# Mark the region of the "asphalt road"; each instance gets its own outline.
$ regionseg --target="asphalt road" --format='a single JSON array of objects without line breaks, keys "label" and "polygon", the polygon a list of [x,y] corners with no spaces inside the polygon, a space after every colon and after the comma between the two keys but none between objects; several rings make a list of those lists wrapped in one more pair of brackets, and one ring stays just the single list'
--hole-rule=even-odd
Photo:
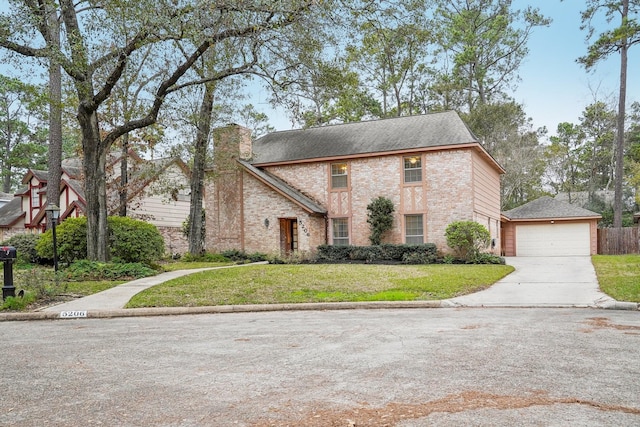
[{"label": "asphalt road", "polygon": [[13,322],[0,322],[2,372],[0,376],[0,425],[31,426],[395,426],[600,426],[640,425],[640,312],[587,309],[442,308],[434,309],[317,311],[217,314],[156,317]]}]

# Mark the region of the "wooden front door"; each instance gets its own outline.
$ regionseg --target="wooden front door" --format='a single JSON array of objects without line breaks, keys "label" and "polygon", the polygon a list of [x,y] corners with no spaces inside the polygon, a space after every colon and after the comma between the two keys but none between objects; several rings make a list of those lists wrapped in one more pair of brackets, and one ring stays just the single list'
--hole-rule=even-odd
[{"label": "wooden front door", "polygon": [[280,218],[280,233],[281,253],[285,255],[289,255],[298,249],[298,234],[297,219],[285,218]]}]

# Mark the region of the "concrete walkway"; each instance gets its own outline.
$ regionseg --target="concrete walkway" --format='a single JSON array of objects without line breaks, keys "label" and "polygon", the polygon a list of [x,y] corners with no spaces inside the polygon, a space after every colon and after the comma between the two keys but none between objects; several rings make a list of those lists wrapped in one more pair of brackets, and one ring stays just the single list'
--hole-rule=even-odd
[{"label": "concrete walkway", "polygon": [[613,299],[600,291],[595,270],[588,255],[583,257],[506,257],[506,263],[515,267],[515,271],[486,290],[448,300],[457,306],[518,307],[526,306],[583,307],[603,307],[616,303]]}]

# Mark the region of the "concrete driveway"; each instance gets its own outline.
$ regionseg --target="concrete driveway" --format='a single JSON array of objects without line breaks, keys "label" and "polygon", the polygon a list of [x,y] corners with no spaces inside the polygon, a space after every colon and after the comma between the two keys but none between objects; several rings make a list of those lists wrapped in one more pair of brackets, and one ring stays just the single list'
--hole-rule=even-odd
[{"label": "concrete driveway", "polygon": [[448,300],[456,306],[512,306],[516,307],[529,306],[578,307],[603,307],[616,302],[612,298],[600,291],[596,275],[590,257],[506,257],[506,263],[515,267],[515,271],[484,291]]}]

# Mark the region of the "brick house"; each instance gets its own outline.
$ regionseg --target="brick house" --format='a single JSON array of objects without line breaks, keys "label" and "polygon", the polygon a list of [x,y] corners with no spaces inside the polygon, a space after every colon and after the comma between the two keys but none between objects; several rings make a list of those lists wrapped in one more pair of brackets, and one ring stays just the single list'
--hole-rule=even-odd
[{"label": "brick house", "polygon": [[500,175],[505,171],[486,151],[455,112],[438,113],[271,133],[251,143],[249,131],[235,124],[218,130],[214,135],[214,166],[208,172],[205,201],[207,216],[206,249],[214,251],[237,249],[249,252],[286,253],[293,251],[312,251],[320,244],[368,245],[370,232],[366,208],[372,199],[382,196],[391,200],[395,207],[393,228],[382,238],[385,243],[435,243],[440,250],[447,251],[445,229],[454,220],[472,220],[484,225],[490,232],[496,252],[500,249]]}]

